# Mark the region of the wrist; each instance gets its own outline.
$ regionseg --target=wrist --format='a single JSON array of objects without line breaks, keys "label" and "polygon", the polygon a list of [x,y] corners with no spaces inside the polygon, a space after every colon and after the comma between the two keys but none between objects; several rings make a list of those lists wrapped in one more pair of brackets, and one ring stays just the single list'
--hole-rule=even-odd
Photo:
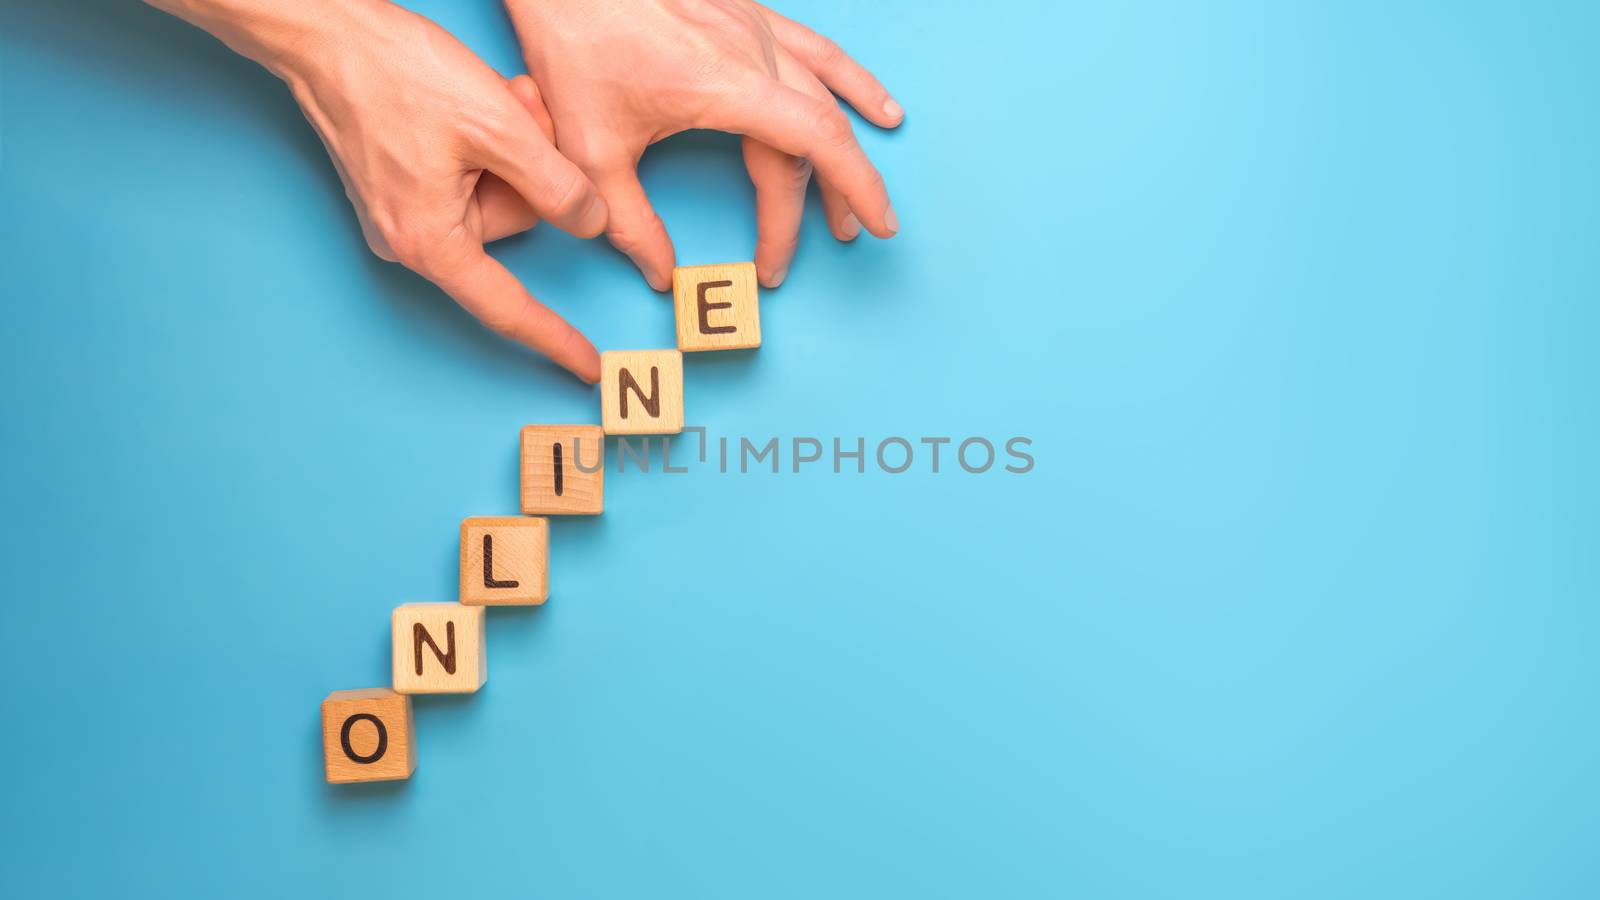
[{"label": "wrist", "polygon": [[294,88],[308,79],[338,37],[380,6],[388,6],[387,0],[146,0],[152,5],[171,13],[212,34],[236,52],[259,63]]}]

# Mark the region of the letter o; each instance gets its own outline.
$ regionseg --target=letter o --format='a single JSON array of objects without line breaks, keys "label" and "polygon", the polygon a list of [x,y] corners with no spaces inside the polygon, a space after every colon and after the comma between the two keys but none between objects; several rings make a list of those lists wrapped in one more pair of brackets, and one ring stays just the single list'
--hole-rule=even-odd
[{"label": "letter o", "polygon": [[[987,471],[993,464],[995,460],[995,450],[993,445],[986,439],[979,437],[972,437],[963,441],[958,450],[958,460],[963,469],[970,473],[982,473]],[[981,467],[974,467],[968,464],[966,454],[968,447],[976,443],[983,446],[987,453],[987,459]]]},{"label": "letter o", "polygon": [[[378,717],[368,713],[358,713],[347,718],[343,724],[340,735],[341,747],[345,755],[353,761],[362,764],[369,764],[380,760],[386,752],[388,743],[386,727]],[[375,727],[377,735],[377,746],[373,753],[367,756],[358,755],[354,750],[350,738],[352,726],[360,720],[371,721]]]},{"label": "letter o", "polygon": [[[913,455],[913,450],[908,441],[900,437],[891,437],[881,441],[877,448],[876,457],[878,464],[883,471],[892,474],[904,473],[912,465]],[[904,462],[898,467],[891,467],[886,463],[884,451],[886,446],[891,444],[898,444],[904,448],[905,456]]]}]

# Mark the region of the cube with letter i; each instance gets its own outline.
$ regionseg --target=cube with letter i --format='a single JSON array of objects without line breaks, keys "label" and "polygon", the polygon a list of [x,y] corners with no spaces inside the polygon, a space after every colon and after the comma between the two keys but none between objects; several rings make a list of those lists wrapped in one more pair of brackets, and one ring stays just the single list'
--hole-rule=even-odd
[{"label": "cube with letter i", "polygon": [[686,352],[758,348],[761,342],[756,271],[754,262],[674,268],[673,288],[679,350]]},{"label": "cube with letter i", "polygon": [[597,515],[603,512],[604,462],[604,433],[601,427],[590,425],[530,425],[523,428],[521,434],[521,511],[529,515]]}]

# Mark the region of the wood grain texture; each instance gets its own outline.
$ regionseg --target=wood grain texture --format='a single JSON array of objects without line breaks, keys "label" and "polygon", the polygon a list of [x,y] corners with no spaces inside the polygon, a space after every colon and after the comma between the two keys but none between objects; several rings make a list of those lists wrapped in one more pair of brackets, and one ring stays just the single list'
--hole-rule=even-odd
[{"label": "wood grain texture", "polygon": [[412,603],[395,608],[392,618],[393,652],[393,689],[402,694],[468,693],[477,691],[487,679],[484,607],[452,603]]},{"label": "wood grain texture", "polygon": [[602,353],[601,401],[603,429],[608,434],[676,434],[682,432],[684,424],[683,361],[681,352],[674,349],[659,350],[609,351]]},{"label": "wood grain texture", "polygon": [[408,779],[415,770],[417,762],[411,698],[389,689],[335,690],[323,701],[321,708],[326,780],[334,784]]},{"label": "wood grain texture", "polygon": [[[603,513],[604,464],[604,432],[599,425],[527,425],[521,431],[521,510],[527,515],[594,515]],[[593,470],[585,473],[580,467]]]},{"label": "wood grain texture", "polygon": [[687,352],[758,348],[761,342],[757,277],[754,262],[674,268],[673,288],[679,350]]},{"label": "wood grain texture", "polygon": [[459,602],[466,605],[536,605],[544,603],[548,596],[548,519],[533,517],[474,517],[463,520],[460,530]]}]

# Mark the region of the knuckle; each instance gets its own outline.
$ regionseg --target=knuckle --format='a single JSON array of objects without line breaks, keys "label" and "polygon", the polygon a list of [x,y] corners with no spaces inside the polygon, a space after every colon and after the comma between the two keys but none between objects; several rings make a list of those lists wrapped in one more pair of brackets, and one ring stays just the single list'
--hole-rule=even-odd
[{"label": "knuckle", "polygon": [[783,169],[789,181],[789,186],[796,188],[804,188],[809,182],[813,173],[812,163],[808,159],[801,157],[790,157],[788,165]]},{"label": "knuckle", "polygon": [[432,250],[428,242],[424,240],[414,230],[402,229],[386,236],[386,241],[390,247],[396,261],[407,267],[420,272],[427,272],[430,268]]},{"label": "knuckle", "polygon": [[645,228],[632,221],[613,221],[607,231],[607,237],[610,242],[619,249],[630,254],[641,249],[645,243],[645,237],[648,233]]},{"label": "knuckle", "polygon": [[636,243],[629,230],[614,223],[607,231],[607,238],[615,247],[625,252],[631,252],[634,248]]},{"label": "knuckle", "polygon": [[616,246],[626,252],[640,250],[650,243],[652,237],[663,231],[664,227],[659,215],[651,208],[632,217],[615,216],[607,232],[608,239]]},{"label": "knuckle", "polygon": [[398,263],[400,258],[381,242],[368,238],[367,243],[374,255],[384,261],[392,263]]},{"label": "knuckle", "polygon": [[504,309],[485,311],[480,317],[480,321],[493,332],[508,339],[515,339],[519,336],[521,326],[527,306],[526,300],[522,304]]},{"label": "knuckle", "polygon": [[576,348],[581,340],[579,332],[570,325],[564,325],[560,329],[560,334],[550,346],[549,356],[556,359],[569,358],[576,352]]},{"label": "knuckle", "polygon": [[511,98],[506,98],[504,102],[495,104],[485,110],[477,117],[478,125],[486,139],[508,145],[517,146],[525,143],[523,130],[519,127],[522,123],[517,113],[522,111],[518,102]]},{"label": "knuckle", "polygon": [[403,224],[403,220],[385,211],[374,211],[372,218],[372,227],[368,235],[368,242],[376,254],[389,261],[401,263],[410,267],[409,259],[413,249],[413,239],[408,230]]},{"label": "knuckle", "polygon": [[760,249],[767,254],[784,259],[791,259],[797,251],[799,240],[797,234],[787,234],[781,237],[765,237],[759,240]]},{"label": "knuckle", "polygon": [[528,112],[509,90],[463,98],[458,111],[460,126],[468,133],[470,142],[485,148],[501,148],[509,152],[519,149],[528,143],[529,128],[532,124]]},{"label": "knuckle", "polygon": [[812,52],[817,62],[826,65],[835,64],[845,57],[843,50],[835,41],[823,35],[819,34],[815,36],[812,48]]},{"label": "knuckle", "polygon": [[848,120],[840,110],[832,109],[818,114],[814,127],[817,138],[826,146],[832,148],[847,146],[854,143],[853,131]]},{"label": "knuckle", "polygon": [[548,215],[557,218],[571,217],[580,214],[587,204],[588,196],[587,185],[582,177],[573,172],[557,176],[549,185],[549,204]]},{"label": "knuckle", "polygon": [[407,221],[403,221],[388,227],[381,232],[384,241],[389,247],[395,261],[408,268],[430,277],[446,269],[450,263],[448,245],[435,230]]},{"label": "knuckle", "polygon": [[545,150],[548,145],[535,133],[515,122],[501,122],[485,140],[497,155],[507,160],[522,161],[535,166],[542,166],[546,158]]},{"label": "knuckle", "polygon": [[364,240],[372,253],[382,260],[393,263],[398,261],[392,249],[375,225],[363,219],[361,223]]}]

